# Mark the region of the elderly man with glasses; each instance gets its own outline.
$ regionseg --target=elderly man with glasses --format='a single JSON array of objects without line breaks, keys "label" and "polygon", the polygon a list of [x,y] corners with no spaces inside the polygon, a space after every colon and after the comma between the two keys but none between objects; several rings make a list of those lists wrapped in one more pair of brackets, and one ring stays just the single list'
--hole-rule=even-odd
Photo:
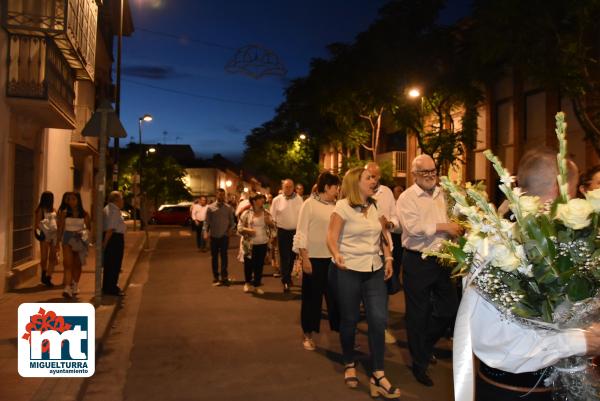
[{"label": "elderly man with glasses", "polygon": [[462,235],[462,228],[457,224],[449,221],[444,194],[438,185],[436,165],[433,159],[427,155],[419,155],[413,160],[411,171],[414,177],[415,183],[400,195],[396,203],[397,212],[402,228],[402,244],[404,251],[402,263],[403,269],[402,275],[405,295],[407,336],[409,348],[413,363],[412,370],[417,381],[426,386],[432,386],[433,382],[426,372],[433,355],[433,347],[446,331],[455,315],[458,303],[456,290],[449,277],[450,270],[439,265],[436,259],[432,257],[422,258],[422,252],[428,249],[435,249],[443,240],[452,239]]}]

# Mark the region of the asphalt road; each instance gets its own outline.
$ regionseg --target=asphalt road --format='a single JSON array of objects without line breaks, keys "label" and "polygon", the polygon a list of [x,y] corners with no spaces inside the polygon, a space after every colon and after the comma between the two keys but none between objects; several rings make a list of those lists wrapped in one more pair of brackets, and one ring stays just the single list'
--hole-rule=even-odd
[{"label": "asphalt road", "polygon": [[[211,287],[210,254],[197,252],[191,232],[179,227],[162,227],[152,233],[151,250],[140,259],[121,309],[98,361],[95,376],[89,380],[81,398],[85,400],[162,400],[209,400],[213,401],[258,400],[368,400],[368,377],[363,363],[359,369],[360,387],[353,391],[344,386],[338,337],[329,330],[327,322],[322,322],[320,335],[316,337],[317,351],[305,351],[301,344],[299,287],[294,287],[291,294],[282,294],[280,280],[271,276],[273,270],[267,265],[263,297],[246,294],[242,291],[243,272],[241,264],[234,259],[238,249],[230,248],[230,277],[237,281],[231,287]],[[451,401],[452,397],[450,343],[444,339],[438,345],[439,363],[431,368],[430,374],[435,382],[435,387],[427,388],[414,381],[408,366],[410,360],[406,347],[403,314],[403,293],[392,297],[390,304],[390,326],[399,342],[386,348],[386,376],[403,390],[403,400]],[[366,363],[368,348],[365,323],[361,322],[357,339],[362,358]]]}]

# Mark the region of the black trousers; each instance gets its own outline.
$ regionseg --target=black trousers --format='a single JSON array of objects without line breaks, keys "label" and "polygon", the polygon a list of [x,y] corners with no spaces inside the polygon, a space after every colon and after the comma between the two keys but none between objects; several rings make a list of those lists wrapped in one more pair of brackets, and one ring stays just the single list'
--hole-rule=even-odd
[{"label": "black trousers", "polygon": [[312,274],[303,273],[302,278],[301,319],[301,325],[304,333],[319,332],[322,308],[322,303],[323,297],[325,298],[331,330],[339,331],[339,307],[336,302],[334,297],[329,294],[328,287],[328,274],[331,262],[329,258],[310,258],[312,269]]},{"label": "black trousers", "polygon": [[103,292],[114,292],[118,290],[118,279],[121,269],[124,252],[124,235],[122,234],[113,232],[103,252],[103,260],[104,264],[103,269],[103,277],[102,288]]},{"label": "black trousers", "polygon": [[286,230],[279,227],[277,232],[280,257],[280,261],[281,279],[283,284],[292,284],[291,275],[296,254],[292,251],[293,245],[293,240],[296,230]]},{"label": "black trousers", "polygon": [[[229,239],[226,234],[225,236],[217,238],[215,237],[211,237],[211,252],[212,264],[213,276],[215,280],[219,280],[223,281],[227,280],[228,276],[228,245]],[[219,254],[221,261],[221,273],[219,277]]]},{"label": "black trousers", "polygon": [[257,287],[261,286],[261,282],[263,273],[263,268],[267,250],[267,244],[263,244],[259,245],[253,245],[251,258],[244,257],[244,264],[245,282],[254,286]]},{"label": "black trousers", "polygon": [[194,229],[196,232],[196,243],[198,248],[203,250],[206,246],[206,244],[203,235],[203,231],[204,221],[196,223],[194,220],[193,225]]},{"label": "black trousers", "polygon": [[414,368],[424,371],[428,366],[432,353],[434,345],[446,331],[454,318],[457,310],[457,296],[455,287],[450,279],[450,270],[439,265],[434,258],[422,259],[420,252],[405,250],[402,264],[406,311],[407,338]]}]

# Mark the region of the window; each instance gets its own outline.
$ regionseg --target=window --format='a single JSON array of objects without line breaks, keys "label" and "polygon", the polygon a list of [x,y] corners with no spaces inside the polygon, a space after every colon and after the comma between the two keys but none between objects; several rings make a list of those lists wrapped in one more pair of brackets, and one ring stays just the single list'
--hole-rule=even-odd
[{"label": "window", "polygon": [[13,222],[12,263],[13,266],[26,262],[33,258],[33,243],[34,201],[34,152],[26,148],[19,146],[15,146],[15,162],[14,181]]}]

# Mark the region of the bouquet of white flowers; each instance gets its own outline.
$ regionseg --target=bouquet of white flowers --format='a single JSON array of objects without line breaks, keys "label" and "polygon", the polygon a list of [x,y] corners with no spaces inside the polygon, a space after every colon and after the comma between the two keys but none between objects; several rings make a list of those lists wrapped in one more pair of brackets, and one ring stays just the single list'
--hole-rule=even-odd
[{"label": "bouquet of white flowers", "polygon": [[[556,115],[559,152],[557,156],[559,196],[551,203],[543,205],[538,197],[527,195],[514,185],[515,179],[489,150],[484,153],[499,175],[501,182],[499,187],[506,197],[513,219],[502,218],[483,192],[470,187],[463,188],[442,176],[441,185],[455,201],[454,211],[456,219],[462,220],[467,232],[458,242],[445,242],[440,250],[427,253],[455,263],[454,275],[465,276],[467,285],[471,285],[509,319],[548,330],[558,330],[566,328],[583,328],[600,318],[600,189],[588,192],[585,199],[569,199],[568,193],[565,124],[563,112]],[[555,366],[547,384],[555,387],[554,400],[583,401],[600,400],[600,386],[589,370],[587,358],[576,358],[561,361]]]}]

